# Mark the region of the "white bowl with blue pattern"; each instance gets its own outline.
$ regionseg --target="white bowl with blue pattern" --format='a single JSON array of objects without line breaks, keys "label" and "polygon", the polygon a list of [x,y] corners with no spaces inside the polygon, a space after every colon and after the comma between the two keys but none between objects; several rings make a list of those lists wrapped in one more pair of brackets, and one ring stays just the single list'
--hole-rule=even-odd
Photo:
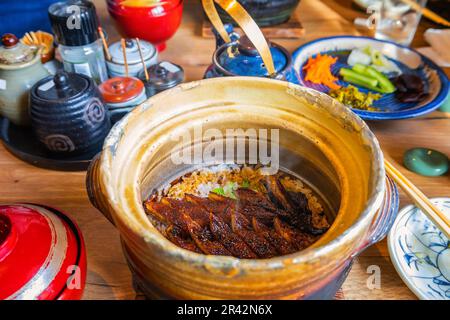
[{"label": "white bowl with blue pattern", "polygon": [[[398,273],[407,286],[415,293],[418,298],[425,300],[450,300],[450,242],[417,207],[411,205],[404,208],[399,212],[395,222],[388,236],[388,247],[391,259]],[[435,198],[430,200],[450,219],[450,198]]]}]

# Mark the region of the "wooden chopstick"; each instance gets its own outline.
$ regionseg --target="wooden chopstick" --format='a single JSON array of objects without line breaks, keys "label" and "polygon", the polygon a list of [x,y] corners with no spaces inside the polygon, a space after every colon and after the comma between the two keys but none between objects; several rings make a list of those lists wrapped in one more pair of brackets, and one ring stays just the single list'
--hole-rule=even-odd
[{"label": "wooden chopstick", "polygon": [[141,47],[139,38],[135,38],[137,44],[140,57],[144,70],[144,74],[145,74],[146,81],[149,81],[149,76],[148,72],[143,55]]},{"label": "wooden chopstick", "polygon": [[388,174],[402,189],[408,196],[408,197],[414,201],[416,205],[434,224],[438,229],[440,229],[447,238],[450,239],[450,221],[426,196],[409,180],[399,171],[387,160],[385,160],[385,167]]},{"label": "wooden chopstick", "polygon": [[418,12],[420,12],[426,17],[439,24],[441,24],[445,26],[450,27],[450,22],[432,11],[425,7],[423,7],[416,2],[412,0],[400,0],[405,3],[409,5],[413,9]]},{"label": "wooden chopstick", "polygon": [[125,74],[127,78],[129,75],[127,59],[126,50],[126,46],[125,39],[122,38],[121,41],[121,45],[123,53],[124,62],[125,70]]},{"label": "wooden chopstick", "polygon": [[98,27],[98,29],[103,45],[107,60],[110,61],[112,60],[109,50],[109,48],[103,31],[102,27]]}]

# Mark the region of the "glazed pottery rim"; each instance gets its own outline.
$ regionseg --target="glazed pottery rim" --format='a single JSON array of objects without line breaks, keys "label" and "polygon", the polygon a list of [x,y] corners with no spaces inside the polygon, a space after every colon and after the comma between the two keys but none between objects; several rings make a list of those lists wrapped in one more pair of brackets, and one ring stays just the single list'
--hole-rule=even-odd
[{"label": "glazed pottery rim", "polygon": [[10,71],[27,68],[28,67],[34,65],[37,61],[41,59],[41,55],[40,50],[37,50],[36,53],[35,57],[29,61],[15,64],[1,64],[0,62],[0,70],[6,70]]},{"label": "glazed pottery rim", "polygon": [[[183,5],[184,0],[179,0],[179,2],[167,8],[161,13],[156,15],[155,14],[151,14],[151,15],[146,18],[148,18],[163,17],[179,8],[180,5]],[[110,1],[110,0],[107,1],[108,11],[116,15],[123,15],[114,8],[112,6],[116,6],[114,2],[110,7],[109,3],[116,1],[114,0]],[[125,9],[127,10],[132,9],[142,9],[142,7],[134,8],[136,7],[129,7]],[[121,4],[117,2],[117,5],[121,6]],[[154,7],[152,7],[147,7],[147,9],[150,9]],[[162,5],[164,4],[160,5],[159,6],[164,6]],[[156,7],[158,7],[157,6],[153,6]]]},{"label": "glazed pottery rim", "polygon": [[[218,56],[225,50],[230,47],[238,43],[239,39],[234,41],[224,44],[215,50],[213,57],[213,65],[220,70],[220,72],[228,76],[241,77],[241,75],[233,73],[224,68],[219,62]],[[287,50],[282,46],[278,44],[273,42],[269,42],[272,46],[278,49],[285,55],[286,59],[286,63],[284,67],[280,70],[276,72],[273,79],[282,74],[288,70],[292,67],[292,61],[293,63],[292,57]],[[269,76],[265,76],[266,78],[270,78]]]},{"label": "glazed pottery rim", "polygon": [[[122,221],[127,229],[147,243],[151,243],[168,254],[194,264],[201,261],[205,264],[222,268],[227,268],[239,264],[242,268],[255,269],[277,268],[281,265],[299,264],[320,258],[335,250],[342,244],[358,235],[359,230],[367,223],[369,230],[372,221],[377,217],[385,195],[385,183],[386,179],[383,156],[379,143],[374,134],[363,120],[346,107],[325,94],[310,88],[304,87],[284,81],[260,77],[242,77],[226,77],[227,81],[246,82],[254,84],[258,82],[290,90],[297,90],[317,96],[321,96],[334,103],[344,117],[350,118],[361,129],[359,134],[365,136],[372,150],[371,155],[372,165],[369,174],[371,178],[368,182],[372,187],[371,193],[367,195],[364,208],[352,224],[340,234],[325,244],[317,247],[311,246],[303,250],[287,255],[283,255],[268,259],[242,259],[230,256],[209,255],[193,252],[179,247],[171,242],[156,230],[150,230],[137,221]],[[118,207],[118,203],[111,200],[110,193],[111,188],[109,184],[111,178],[112,150],[115,150],[130,119],[147,110],[154,100],[163,100],[166,95],[171,95],[174,90],[195,88],[204,83],[224,82],[224,78],[210,78],[182,84],[158,94],[152,97],[125,116],[122,120],[115,124],[106,138],[99,161],[100,184],[106,186],[104,195],[112,210],[112,222],[125,210]],[[355,250],[349,255],[348,260],[355,256],[368,240],[366,232],[364,236],[364,242],[356,246]],[[144,211],[142,203],[140,205],[143,213]]]},{"label": "glazed pottery rim", "polygon": [[[393,237],[395,236],[398,229],[396,228],[399,222],[401,217],[418,207],[414,204],[409,204],[398,211],[397,217],[392,227],[387,236],[387,243],[389,255],[396,271],[402,280],[407,286],[419,299],[424,300],[430,300],[430,297],[423,294],[421,290],[418,289],[407,275],[399,261],[397,254],[395,252],[394,246],[395,246]],[[435,198],[430,198],[431,202],[449,201],[450,197],[433,197]]]}]

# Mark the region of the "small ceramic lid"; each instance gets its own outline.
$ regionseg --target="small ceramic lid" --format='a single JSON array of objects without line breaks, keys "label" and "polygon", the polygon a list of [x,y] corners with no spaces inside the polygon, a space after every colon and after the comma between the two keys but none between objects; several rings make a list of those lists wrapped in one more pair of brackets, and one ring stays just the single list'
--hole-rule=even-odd
[{"label": "small ceramic lid", "polygon": [[144,85],[142,81],[136,78],[130,77],[114,77],[102,83],[99,87],[99,89],[106,103],[120,103],[132,100],[141,94],[144,90]]},{"label": "small ceramic lid", "polygon": [[[134,64],[141,63],[141,60],[138,46],[136,40],[132,39],[126,39],[126,55],[128,64]],[[109,49],[111,56],[113,62],[120,64],[124,64],[124,57],[121,43],[120,41],[112,44]],[[151,59],[155,55],[157,54],[155,47],[150,43],[144,40],[140,40],[140,44],[143,57],[144,61]]]},{"label": "small ceramic lid", "polygon": [[23,44],[19,40],[15,35],[11,34],[6,34],[1,37],[0,58],[0,64],[11,65],[25,63],[30,61],[34,59],[38,51],[38,47],[31,47]]},{"label": "small ceramic lid", "polygon": [[[83,240],[74,223],[61,213],[55,210],[41,206],[26,204],[0,205],[0,300],[8,299],[31,300],[37,299],[42,300],[52,300],[60,298],[70,283],[69,279],[76,268],[84,268],[85,253]],[[79,270],[78,274],[87,272],[85,270]]]},{"label": "small ceramic lid", "polygon": [[58,71],[55,75],[41,80],[32,88],[32,96],[36,95],[40,99],[50,102],[66,102],[72,98],[81,94],[89,87],[89,80],[87,77],[73,73],[68,73],[64,71]]},{"label": "small ceramic lid", "polygon": [[[218,64],[227,71],[233,74],[243,76],[268,76],[268,72],[264,65],[263,61],[256,49],[246,35],[245,35],[224,49],[218,52],[217,61]],[[286,55],[279,47],[275,46],[269,42],[271,52],[276,72],[281,72],[286,68],[289,59]]]},{"label": "small ceramic lid", "polygon": [[[149,80],[145,85],[154,87],[158,91],[166,90],[173,87],[183,82],[184,78],[184,71],[181,66],[175,64],[167,61],[162,61],[148,68]],[[145,76],[142,70],[139,76],[141,79],[145,79]]]}]

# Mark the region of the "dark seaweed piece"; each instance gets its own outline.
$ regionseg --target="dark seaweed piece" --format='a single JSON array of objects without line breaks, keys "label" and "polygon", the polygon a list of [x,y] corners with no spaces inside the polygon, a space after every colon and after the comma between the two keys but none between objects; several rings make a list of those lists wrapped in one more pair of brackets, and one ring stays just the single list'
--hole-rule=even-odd
[{"label": "dark seaweed piece", "polygon": [[269,258],[273,257],[277,255],[277,251],[269,241],[262,235],[254,231],[251,225],[249,220],[244,216],[238,212],[233,210],[231,213],[231,224],[233,232],[237,233],[248,245],[260,258]]},{"label": "dark seaweed piece", "polygon": [[199,253],[201,253],[201,251],[197,246],[195,242],[192,239],[189,234],[186,234],[182,229],[177,226],[173,225],[170,225],[170,226],[166,228],[166,233],[168,240],[180,247],[187,250]]},{"label": "dark seaweed piece", "polygon": [[404,103],[407,103],[418,102],[424,99],[428,94],[424,93],[412,92],[399,92],[396,94],[396,98],[400,101]]},{"label": "dark seaweed piece", "polygon": [[275,248],[280,255],[285,255],[293,253],[297,251],[297,247],[293,243],[288,241],[281,236],[274,230],[259,222],[257,218],[253,217],[252,222],[253,229],[258,233],[265,237]]},{"label": "dark seaweed piece", "polygon": [[393,79],[393,82],[397,89],[396,98],[400,101],[404,103],[418,102],[424,99],[428,94],[428,89],[426,89],[423,80],[418,76],[414,74],[403,74]]},{"label": "dark seaweed piece", "polygon": [[212,233],[215,237],[226,249],[230,251],[232,255],[239,258],[250,259],[254,259],[258,257],[242,239],[242,238],[235,234],[227,224],[222,220],[214,214],[210,213],[210,229]]}]

